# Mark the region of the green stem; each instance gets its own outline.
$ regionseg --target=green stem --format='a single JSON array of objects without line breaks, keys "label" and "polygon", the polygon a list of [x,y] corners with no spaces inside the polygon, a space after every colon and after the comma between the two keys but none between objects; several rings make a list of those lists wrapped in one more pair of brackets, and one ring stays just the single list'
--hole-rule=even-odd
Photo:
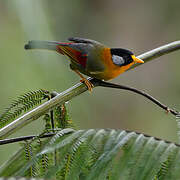
[{"label": "green stem", "polygon": [[[180,49],[180,41],[174,41],[174,42],[161,46],[155,49],[149,51],[138,56],[137,57],[143,60],[144,60],[145,64],[146,63],[150,61],[163,55],[168,54],[175,51]],[[136,63],[138,64],[136,64],[132,67],[129,69],[127,70],[130,70],[140,65],[144,65],[142,64]]]}]

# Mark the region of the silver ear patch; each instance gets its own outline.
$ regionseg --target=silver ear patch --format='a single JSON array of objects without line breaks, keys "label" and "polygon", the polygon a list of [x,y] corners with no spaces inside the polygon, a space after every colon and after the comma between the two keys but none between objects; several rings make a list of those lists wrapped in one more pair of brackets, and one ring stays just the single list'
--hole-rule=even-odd
[{"label": "silver ear patch", "polygon": [[123,57],[116,55],[112,55],[112,59],[114,64],[121,66],[125,63],[125,59],[124,61]]}]

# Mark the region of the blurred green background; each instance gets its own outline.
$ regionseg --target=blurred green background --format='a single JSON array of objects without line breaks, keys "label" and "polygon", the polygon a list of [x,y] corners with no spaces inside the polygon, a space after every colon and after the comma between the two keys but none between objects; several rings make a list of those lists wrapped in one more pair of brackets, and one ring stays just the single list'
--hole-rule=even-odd
[{"label": "blurred green background", "polygon": [[[111,47],[121,47],[130,49],[137,55],[162,45],[179,39],[180,33],[180,11],[180,0],[158,0],[147,1],[141,0],[137,1],[107,0],[69,0],[52,0],[30,0],[26,1],[22,0],[0,0],[0,81],[1,85],[0,90],[0,113],[14,99],[18,96],[30,90],[36,90],[40,88],[62,92],[79,81],[79,77],[70,70],[67,59],[53,52],[45,51],[25,51],[23,47],[28,40],[46,40],[65,41],[68,37],[75,36],[94,39],[103,43]],[[75,98],[68,103],[69,114],[78,128],[112,128],[125,129],[142,132],[150,135],[177,142],[177,129],[175,117],[166,113],[144,98],[126,91],[102,88],[95,88],[92,94],[87,92]],[[157,59],[125,73],[116,78],[112,82],[135,87],[139,89],[144,90],[168,105],[180,110],[180,87],[179,80],[180,52],[175,52]],[[13,135],[13,137],[22,135],[35,134],[39,133],[43,128],[43,124],[40,120],[29,125]],[[19,143],[15,144],[0,146],[0,165],[6,160],[19,148]]]}]

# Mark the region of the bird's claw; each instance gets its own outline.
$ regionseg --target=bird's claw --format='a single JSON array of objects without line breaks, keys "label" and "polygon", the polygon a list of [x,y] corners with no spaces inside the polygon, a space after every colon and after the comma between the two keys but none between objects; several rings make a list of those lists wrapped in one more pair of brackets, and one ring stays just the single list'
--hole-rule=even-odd
[{"label": "bird's claw", "polygon": [[170,108],[167,107],[165,111],[166,111],[166,115],[167,114],[170,112]]},{"label": "bird's claw", "polygon": [[79,81],[85,84],[90,92],[92,92],[92,90],[94,86],[90,81],[85,78],[83,78]]}]

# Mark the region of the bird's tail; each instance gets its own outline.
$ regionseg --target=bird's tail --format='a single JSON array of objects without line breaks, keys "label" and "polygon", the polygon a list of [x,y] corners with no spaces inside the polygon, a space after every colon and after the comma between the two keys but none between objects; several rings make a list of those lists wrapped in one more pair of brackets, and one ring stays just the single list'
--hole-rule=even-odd
[{"label": "bird's tail", "polygon": [[23,47],[26,49],[45,49],[57,51],[57,47],[59,44],[58,42],[52,41],[43,41],[31,40],[33,41],[29,41],[28,44],[27,44]]},{"label": "bird's tail", "polygon": [[63,55],[66,55],[73,60],[77,61],[77,57],[76,56],[80,57],[79,56],[79,54],[80,52],[76,50],[69,46],[75,43],[69,42],[71,43],[65,43],[53,41],[43,41],[31,40],[33,41],[29,41],[28,44],[27,44],[23,47],[28,50],[29,49],[43,49],[52,50],[57,52]]}]

